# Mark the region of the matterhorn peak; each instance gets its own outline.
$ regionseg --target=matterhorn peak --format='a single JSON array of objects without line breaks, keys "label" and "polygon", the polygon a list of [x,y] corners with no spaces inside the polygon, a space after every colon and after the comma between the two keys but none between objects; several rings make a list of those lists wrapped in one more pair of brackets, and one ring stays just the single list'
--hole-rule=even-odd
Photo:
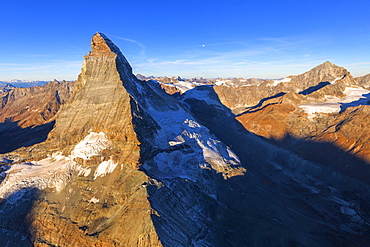
[{"label": "matterhorn peak", "polygon": [[325,74],[329,74],[332,76],[339,77],[343,77],[343,76],[348,74],[349,72],[343,67],[341,67],[329,61],[327,61],[313,68],[313,70],[318,71]]},{"label": "matterhorn peak", "polygon": [[95,58],[102,57],[105,59],[111,60],[107,57],[111,57],[111,59],[116,60],[116,64],[117,68],[120,72],[124,73],[125,77],[132,77],[132,69],[130,65],[120,50],[104,33],[96,32],[94,36],[92,37],[91,42],[91,46],[92,50],[87,54],[89,55],[84,57],[86,61],[91,59],[95,64],[96,60]]},{"label": "matterhorn peak", "polygon": [[96,33],[92,38],[91,43],[92,51],[88,54],[92,56],[106,55],[110,53],[114,53],[117,55],[121,54],[121,52],[117,46],[105,35],[103,33],[97,32]]},{"label": "matterhorn peak", "polygon": [[92,50],[89,54],[89,55],[93,56],[106,54],[110,52],[111,52],[111,50],[106,41],[103,37],[102,34],[97,32],[92,38],[91,43]]}]

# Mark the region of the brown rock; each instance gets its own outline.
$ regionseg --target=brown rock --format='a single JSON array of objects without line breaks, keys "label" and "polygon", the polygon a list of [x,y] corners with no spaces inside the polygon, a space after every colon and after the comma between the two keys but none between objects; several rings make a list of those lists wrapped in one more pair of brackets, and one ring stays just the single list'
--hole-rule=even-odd
[{"label": "brown rock", "polygon": [[[72,158],[76,165],[65,179],[65,186],[60,190],[50,188],[42,191],[36,200],[28,217],[30,224],[32,238],[35,246],[102,246],[161,246],[154,228],[151,218],[151,208],[147,199],[146,189],[141,185],[148,181],[148,177],[142,172],[137,170],[139,162],[139,145],[132,122],[130,96],[122,85],[122,78],[132,70],[125,59],[116,46],[102,34],[96,33],[92,40],[92,51],[85,58],[84,66],[76,84],[76,91],[67,103],[61,108],[56,117],[56,123],[46,142],[33,146],[32,150],[22,149],[17,154],[30,160],[36,160],[46,157],[46,155],[62,151],[64,155]],[[73,148],[92,132],[104,132],[110,144],[99,155],[88,158],[74,158],[70,156]],[[109,172],[101,165],[105,162],[110,162],[117,165]],[[101,175],[95,175],[100,173],[106,171]]]},{"label": "brown rock", "polygon": [[365,105],[349,108],[348,108],[333,121],[327,129],[313,137],[313,140],[324,141],[332,143],[338,147],[348,152],[357,157],[362,159],[370,164],[370,128],[369,130],[370,122],[370,106]]},{"label": "brown rock", "polygon": [[[274,86],[272,81],[265,81],[257,85],[237,87],[215,86],[214,88],[220,99],[223,104],[238,114],[246,108],[257,105],[261,100],[272,97],[275,97],[284,93],[292,92],[296,93],[305,92],[306,89],[310,92],[310,87],[314,91],[317,86],[324,83],[333,82],[337,80],[341,80],[343,85],[347,85],[356,84],[356,82],[349,72],[343,68],[335,65],[330,62],[326,62],[305,73],[295,76],[288,76],[291,80],[286,82],[282,82]],[[322,94],[318,93],[314,94],[310,97],[322,97],[326,93],[336,95],[340,94],[338,87],[334,84],[321,88],[326,91]]]},{"label": "brown rock", "polygon": [[0,102],[3,102],[0,106],[0,153],[6,153],[25,146],[30,146],[45,140],[49,132],[53,126],[53,122],[56,114],[60,108],[67,100],[71,96],[73,91],[74,83],[63,81],[62,82],[54,81],[42,87],[38,86],[27,88],[14,88],[0,95]]},{"label": "brown rock", "polygon": [[60,82],[54,81],[42,86],[38,86],[27,88],[15,88],[5,94],[1,99],[2,103],[0,106],[0,123],[9,122],[17,122],[18,126],[22,128],[44,124],[54,119],[55,114],[57,113],[61,105],[65,103],[68,98],[72,95],[73,89],[73,83],[64,81]]},{"label": "brown rock", "polygon": [[370,74],[367,74],[367,75],[359,77],[356,77],[355,80],[357,81],[358,85],[367,89],[370,89]]}]

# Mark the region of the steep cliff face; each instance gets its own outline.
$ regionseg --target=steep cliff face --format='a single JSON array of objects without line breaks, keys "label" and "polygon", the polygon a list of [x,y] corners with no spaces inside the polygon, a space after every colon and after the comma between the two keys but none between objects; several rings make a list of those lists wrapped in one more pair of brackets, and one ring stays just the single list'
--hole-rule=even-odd
[{"label": "steep cliff face", "polygon": [[[34,146],[24,155],[25,150],[18,152],[19,157],[28,157],[28,163],[13,165],[8,172],[0,190],[3,198],[7,198],[16,191],[28,191],[35,186],[40,192],[27,216],[31,239],[36,246],[161,246],[151,220],[151,208],[147,199],[147,192],[142,185],[148,181],[148,176],[136,169],[139,164],[139,145],[132,122],[131,113],[130,96],[122,85],[121,77],[130,72],[131,68],[120,52],[104,35],[97,33],[92,40],[92,51],[85,59],[82,71],[76,84],[76,92],[60,110],[56,118],[56,123],[46,142]],[[19,183],[19,178],[23,178],[23,182]],[[13,201],[5,200],[6,204]]]},{"label": "steep cliff face", "polygon": [[223,143],[205,127],[198,123],[176,98],[172,97],[165,92],[156,81],[140,81],[132,77],[122,78],[124,86],[132,97],[133,120],[136,133],[140,142],[142,164],[140,168],[152,179],[146,185],[149,196],[149,200],[153,209],[156,213],[152,217],[159,238],[164,246],[226,246],[227,242],[223,234],[227,229],[222,223],[227,221],[218,219],[219,213],[226,210],[222,202],[218,201],[219,189],[230,182],[235,177],[244,176],[247,172],[233,151]]}]

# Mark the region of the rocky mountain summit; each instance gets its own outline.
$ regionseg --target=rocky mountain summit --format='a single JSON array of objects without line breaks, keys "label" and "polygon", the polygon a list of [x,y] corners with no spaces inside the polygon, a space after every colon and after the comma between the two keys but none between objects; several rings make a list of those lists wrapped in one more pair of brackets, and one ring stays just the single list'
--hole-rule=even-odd
[{"label": "rocky mountain summit", "polygon": [[[367,154],[367,132],[359,135],[357,130],[368,126],[358,120],[368,114],[368,107],[359,95],[365,92],[346,70],[327,62],[304,74],[274,81],[251,80],[246,82],[217,82],[186,81],[180,78],[173,81],[140,80],[132,74],[131,66],[115,44],[102,33],[96,33],[91,40],[92,49],[85,58],[81,73],[75,83],[54,82],[40,88],[9,92],[2,97],[0,126],[15,125],[19,132],[0,132],[1,140],[17,137],[22,130],[22,136],[17,145],[7,147],[0,161],[0,241],[9,246],[365,246],[369,242],[370,221],[370,184],[366,177],[351,173],[351,169],[362,169],[364,175],[369,169],[366,163],[358,163],[356,154],[364,158]],[[309,150],[321,150],[314,142],[334,139],[342,149],[325,159],[310,154]],[[308,110],[329,100],[332,112],[323,114]],[[38,134],[35,129],[42,127],[43,138],[35,139]],[[341,161],[329,166],[332,157],[339,157]],[[287,141],[277,142],[289,135],[293,137]],[[179,93],[170,93],[168,87],[175,88]],[[310,126],[308,131],[301,126]]]}]

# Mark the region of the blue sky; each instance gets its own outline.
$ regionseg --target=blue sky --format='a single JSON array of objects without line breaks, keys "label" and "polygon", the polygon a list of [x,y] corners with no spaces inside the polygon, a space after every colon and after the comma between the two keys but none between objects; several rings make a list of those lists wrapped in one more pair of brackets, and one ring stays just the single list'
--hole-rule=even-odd
[{"label": "blue sky", "polygon": [[0,25],[2,32],[0,40],[0,80],[16,79],[33,80],[75,80],[80,72],[84,56],[90,49],[90,39],[96,31],[103,32],[119,47],[131,64],[135,73],[160,76],[203,77],[238,77],[279,78],[294,74],[300,74],[327,60],[346,68],[354,75],[358,76],[370,73],[370,1],[360,0],[303,1],[299,0],[278,1],[250,0],[164,0],[86,1],[82,0],[64,1],[1,0]]}]

